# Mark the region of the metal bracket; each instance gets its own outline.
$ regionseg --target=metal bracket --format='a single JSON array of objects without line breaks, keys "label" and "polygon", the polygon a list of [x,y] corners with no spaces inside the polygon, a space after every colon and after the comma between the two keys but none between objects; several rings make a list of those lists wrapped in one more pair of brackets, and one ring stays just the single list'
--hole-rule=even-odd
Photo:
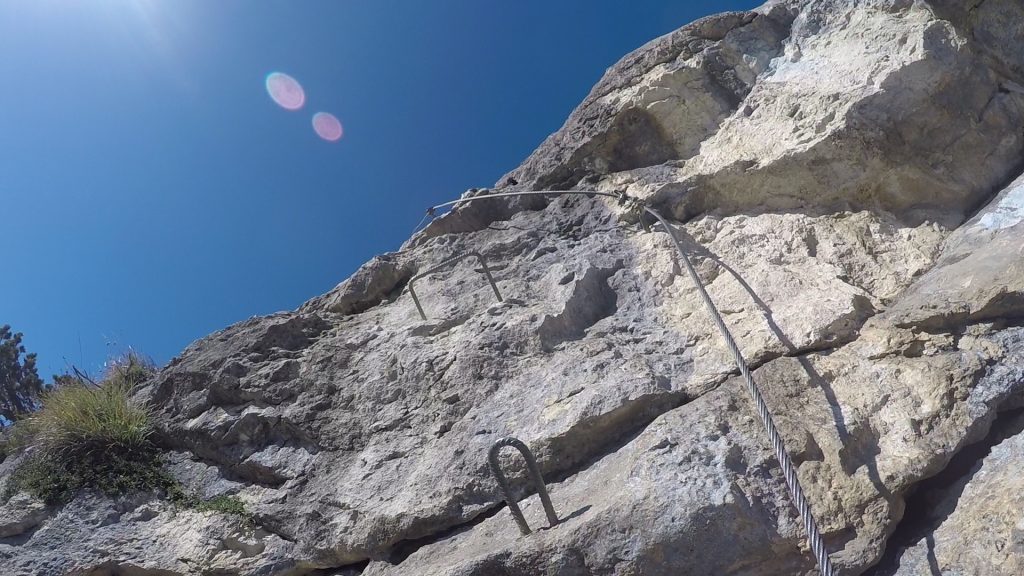
[{"label": "metal bracket", "polygon": [[518,450],[523,456],[532,480],[540,498],[549,522],[549,527],[553,527],[558,524],[559,520],[548,495],[544,481],[532,452],[523,442],[513,437],[507,437],[499,440],[491,447],[488,457],[491,469],[503,492],[510,511],[523,535],[529,535],[531,531],[517,503],[512,495],[507,479],[501,469],[498,460],[498,455],[503,447],[510,446]]},{"label": "metal bracket", "polygon": [[461,254],[444,261],[413,277],[409,282],[409,291],[420,315],[425,322],[428,318],[414,289],[414,283],[418,280],[443,268],[469,257],[476,257],[482,266],[483,272],[496,296],[499,303],[504,301],[493,278],[489,268],[483,256],[479,252],[473,251]]},{"label": "metal bracket", "polygon": [[645,232],[650,232],[650,226],[645,222],[644,217],[647,205],[645,201],[630,195],[623,191],[614,193],[618,200],[619,205],[627,209],[628,212],[634,215]]}]

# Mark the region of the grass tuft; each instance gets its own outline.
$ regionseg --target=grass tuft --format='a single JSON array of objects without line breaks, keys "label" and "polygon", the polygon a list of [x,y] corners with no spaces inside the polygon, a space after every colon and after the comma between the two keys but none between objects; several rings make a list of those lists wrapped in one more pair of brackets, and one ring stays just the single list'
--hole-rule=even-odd
[{"label": "grass tuft", "polygon": [[17,445],[30,451],[27,458],[11,476],[5,492],[24,490],[51,504],[61,504],[69,501],[81,488],[95,488],[112,495],[134,490],[166,487],[160,452],[151,439],[153,431],[147,410],[131,402],[131,394],[138,385],[152,374],[152,367],[141,364],[134,355],[113,367],[98,385],[79,378],[65,379],[62,385],[42,395],[42,409],[15,424],[14,435]]},{"label": "grass tuft", "polygon": [[43,409],[24,422],[29,426],[33,446],[55,459],[81,460],[86,463],[104,459],[130,458],[147,455],[153,451],[151,439],[152,430],[147,410],[130,402],[132,387],[127,380],[113,379],[96,386],[79,383],[63,386],[43,396]]},{"label": "grass tuft", "polygon": [[161,490],[176,507],[236,515],[250,526],[254,521],[241,500],[234,496],[220,496],[205,500],[189,494],[166,470],[162,451],[153,441],[153,429],[147,409],[132,402],[131,397],[138,386],[150,378],[155,372],[152,363],[132,352],[110,363],[102,379],[98,384],[81,376],[62,376],[59,386],[42,395],[42,408],[31,416],[20,420],[10,427],[0,448],[0,455],[23,449],[28,454],[10,477],[0,498],[5,500],[22,490],[52,505],[66,504],[82,489],[97,489],[112,497],[134,491]]}]

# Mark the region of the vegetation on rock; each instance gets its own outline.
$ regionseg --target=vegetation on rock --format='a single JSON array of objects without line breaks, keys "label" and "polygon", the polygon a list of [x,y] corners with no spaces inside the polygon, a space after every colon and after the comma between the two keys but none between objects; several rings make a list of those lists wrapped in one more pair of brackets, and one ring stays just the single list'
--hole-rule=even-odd
[{"label": "vegetation on rock", "polygon": [[26,458],[8,482],[7,493],[23,490],[51,504],[68,502],[81,488],[96,488],[108,494],[118,494],[137,489],[165,488],[167,481],[163,472],[160,451],[152,441],[152,429],[146,409],[130,401],[133,389],[153,373],[152,365],[136,354],[130,353],[112,364],[101,382],[94,383],[81,376],[63,376],[58,379],[59,385],[41,395],[41,409],[17,422],[11,435],[11,444],[26,449]]},{"label": "vegetation on rock", "polygon": [[0,423],[13,421],[18,416],[38,407],[38,398],[43,389],[43,383],[36,370],[36,354],[27,352],[22,344],[23,334],[13,333],[9,325],[2,325],[0,329]]},{"label": "vegetation on rock", "polygon": [[42,394],[40,410],[11,426],[5,444],[8,450],[25,449],[26,457],[11,476],[4,490],[5,501],[16,492],[24,491],[53,506],[69,502],[81,489],[95,489],[112,496],[138,491],[156,490],[165,493],[170,501],[178,507],[237,515],[251,523],[251,517],[237,497],[224,495],[204,500],[188,493],[165,469],[163,452],[153,440],[153,430],[148,409],[131,401],[133,391],[155,373],[152,362],[132,352],[110,364],[103,378],[96,384],[82,374],[57,376],[53,389]]}]

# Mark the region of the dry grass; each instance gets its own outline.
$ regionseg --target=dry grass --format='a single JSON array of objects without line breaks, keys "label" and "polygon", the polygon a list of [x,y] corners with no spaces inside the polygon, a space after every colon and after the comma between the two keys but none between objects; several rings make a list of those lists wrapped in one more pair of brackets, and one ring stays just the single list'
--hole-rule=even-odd
[{"label": "dry grass", "polygon": [[149,448],[151,431],[148,412],[130,401],[131,385],[119,379],[104,382],[97,387],[81,383],[61,387],[43,396],[43,409],[25,421],[32,430],[33,444],[37,450],[43,451],[56,458],[68,458],[87,453],[130,453]]},{"label": "dry grass", "polygon": [[62,504],[70,501],[81,489],[97,489],[109,495],[116,495],[138,490],[155,490],[163,492],[176,506],[202,511],[210,511],[238,516],[245,525],[253,525],[253,517],[245,509],[244,503],[235,496],[222,495],[208,500],[189,494],[164,468],[163,454],[152,440],[153,431],[148,410],[131,401],[133,391],[155,373],[153,365],[133,352],[109,364],[101,382],[94,383],[82,376],[61,378],[61,385],[43,395],[41,410],[29,417],[18,421],[7,433],[6,445],[10,451],[27,451],[27,455],[7,483],[2,498],[7,499],[18,491],[25,491],[51,504]]},{"label": "dry grass", "polygon": [[42,408],[33,415],[18,422],[15,426],[19,445],[30,451],[25,463],[15,472],[6,491],[25,490],[49,502],[58,503],[67,501],[81,488],[96,488],[108,493],[120,493],[133,489],[160,488],[165,482],[159,451],[151,440],[152,430],[148,410],[131,402],[131,396],[136,387],[153,374],[153,367],[135,354],[129,354],[110,365],[104,377],[97,385],[83,378],[65,379],[62,385],[42,395]]}]

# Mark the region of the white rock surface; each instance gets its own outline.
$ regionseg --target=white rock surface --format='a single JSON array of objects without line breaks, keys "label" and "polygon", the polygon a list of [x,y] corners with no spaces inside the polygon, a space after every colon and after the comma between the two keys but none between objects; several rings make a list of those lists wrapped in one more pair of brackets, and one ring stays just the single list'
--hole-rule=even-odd
[{"label": "white rock surface", "polygon": [[[437,219],[396,253],[377,256],[335,289],[294,311],[248,320],[194,343],[138,395],[156,411],[163,443],[178,452],[173,469],[205,494],[238,493],[256,514],[257,536],[242,538],[226,516],[174,516],[159,503],[107,502],[84,496],[51,518],[35,517],[24,498],[6,505],[25,519],[0,524],[0,556],[20,574],[79,569],[92,574],[192,574],[204,562],[227,574],[366,574],[533,575],[806,574],[815,568],[774,458],[729,353],[662,229],[646,232],[633,215],[603,198],[573,197],[475,201]],[[1021,174],[1024,170],[1024,5],[1016,1],[782,0],[753,11],[709,17],[650,43],[616,63],[560,130],[510,174],[520,182],[501,191],[574,188],[628,191],[668,214],[763,389],[841,574],[862,574],[884,559],[890,536],[922,514],[906,500],[921,483],[944,469],[964,447],[984,439],[997,414],[1024,404],[1024,363]],[[492,442],[511,434],[532,447],[565,523],[520,537],[485,462]],[[983,525],[965,504],[933,533],[950,567],[972,574],[966,544]],[[421,320],[406,285],[419,272],[467,250],[483,253],[505,301],[500,304],[471,259],[415,283],[429,321]],[[1020,566],[1009,518],[1000,520],[1005,553],[990,555],[991,572]],[[979,497],[1015,489],[1011,482],[975,480]],[[516,491],[526,492],[522,465],[507,458]],[[121,510],[99,529],[85,529],[100,510]],[[533,526],[543,524],[535,496],[523,506]],[[76,533],[74,543],[48,534]]]}]

